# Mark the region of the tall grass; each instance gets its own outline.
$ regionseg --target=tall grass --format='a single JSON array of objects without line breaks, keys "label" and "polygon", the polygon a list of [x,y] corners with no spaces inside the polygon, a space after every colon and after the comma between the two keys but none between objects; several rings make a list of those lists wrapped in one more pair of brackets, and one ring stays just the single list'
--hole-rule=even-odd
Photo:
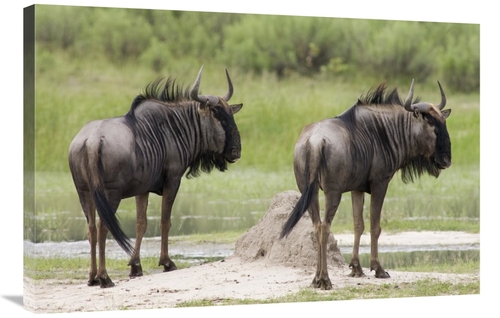
[{"label": "tall grass", "polygon": [[[80,128],[88,121],[122,115],[128,111],[132,100],[148,82],[162,76],[172,76],[186,86],[192,83],[201,64],[188,66],[180,61],[175,69],[154,72],[132,64],[125,64],[120,69],[111,67],[104,62],[72,61],[64,53],[41,56],[36,77],[36,166],[38,171],[69,171],[66,159],[69,144]],[[375,80],[355,83],[318,78],[294,77],[280,80],[273,74],[254,75],[242,72],[238,69],[229,69],[236,90],[231,101],[244,103],[242,111],[235,115],[241,135],[243,151],[241,165],[270,171],[291,166],[293,147],[302,128],[307,124],[337,115],[355,103],[358,96],[379,83]],[[479,94],[448,93],[448,105],[453,111],[447,125],[452,139],[454,164],[479,164]],[[205,68],[201,86],[204,93],[223,94],[227,89],[223,65],[210,65]],[[415,90],[426,101],[436,102],[440,99],[437,84],[417,83]],[[400,87],[400,95],[406,95],[409,84],[405,82],[394,82],[387,85]],[[55,64],[59,65],[48,71],[43,69],[46,64]]]}]

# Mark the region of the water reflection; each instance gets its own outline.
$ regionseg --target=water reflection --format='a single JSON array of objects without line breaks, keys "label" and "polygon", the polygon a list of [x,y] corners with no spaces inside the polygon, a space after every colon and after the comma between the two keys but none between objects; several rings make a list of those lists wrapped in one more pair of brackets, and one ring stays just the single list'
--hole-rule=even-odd
[{"label": "water reflection", "polygon": [[[170,235],[183,235],[229,231],[244,231],[256,224],[263,216],[267,210],[271,199],[247,200],[242,202],[234,200],[212,200],[207,196],[180,193],[175,201],[171,218],[172,224]],[[35,242],[60,241],[77,241],[87,239],[87,225],[86,220],[79,204],[78,198],[73,191],[60,191],[55,202],[52,195],[40,195],[37,201],[38,212],[36,216],[35,229],[25,227],[26,237],[30,238],[36,236]],[[116,214],[124,232],[130,237],[135,237],[135,225],[136,221],[135,202],[133,198],[123,199]],[[160,236],[161,197],[154,195],[150,195],[148,210],[148,226],[145,236],[151,237]],[[25,222],[26,225],[32,222]]]}]

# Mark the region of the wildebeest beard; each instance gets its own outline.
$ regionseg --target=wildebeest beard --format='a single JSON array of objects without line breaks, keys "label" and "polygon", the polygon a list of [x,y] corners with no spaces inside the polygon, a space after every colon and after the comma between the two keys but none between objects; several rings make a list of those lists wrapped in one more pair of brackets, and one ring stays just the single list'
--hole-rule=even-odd
[{"label": "wildebeest beard", "polygon": [[402,176],[402,180],[404,183],[413,182],[415,176],[419,177],[426,172],[431,175],[437,178],[440,174],[441,170],[439,166],[435,161],[433,156],[429,158],[425,158],[424,156],[419,156],[412,159],[401,169]]},{"label": "wildebeest beard", "polygon": [[227,162],[223,154],[221,154],[210,152],[206,152],[197,157],[191,164],[186,175],[187,178],[191,178],[199,176],[201,172],[210,173],[215,166],[218,170],[222,172],[227,170]]}]

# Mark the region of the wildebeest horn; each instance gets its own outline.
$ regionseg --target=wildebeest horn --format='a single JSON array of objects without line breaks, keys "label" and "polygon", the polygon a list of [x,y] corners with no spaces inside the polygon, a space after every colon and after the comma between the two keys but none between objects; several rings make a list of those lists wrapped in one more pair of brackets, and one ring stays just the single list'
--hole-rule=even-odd
[{"label": "wildebeest horn", "polygon": [[445,106],[447,101],[446,98],[445,94],[439,81],[438,82],[437,80],[438,84],[441,94],[441,101],[439,105],[437,106],[439,110],[442,110]]},{"label": "wildebeest horn", "polygon": [[233,86],[228,72],[226,68],[226,72],[228,83],[229,88],[227,93],[226,94],[223,98],[226,102],[229,101],[232,96],[233,92]]},{"label": "wildebeest horn", "polygon": [[412,112],[413,110],[411,106],[412,101],[413,97],[414,83],[414,79],[412,79],[412,81],[408,95],[404,103],[404,107],[407,111]]},{"label": "wildebeest horn", "polygon": [[192,99],[201,103],[206,103],[207,101],[209,105],[217,105],[219,101],[218,97],[210,95],[199,95],[198,92],[201,80],[202,70],[203,72],[203,66],[202,66],[198,74],[195,82],[191,90],[190,95]]},{"label": "wildebeest horn", "polygon": [[430,104],[428,103],[422,103],[412,104],[413,95],[414,87],[414,79],[412,79],[412,81],[408,95],[404,103],[404,109],[410,112],[413,112],[418,109],[418,111],[423,112],[428,112],[430,108]]},{"label": "wildebeest horn", "polygon": [[423,102],[421,103],[413,104],[410,106],[412,110],[410,111],[414,111],[418,109],[421,113],[423,113],[428,112],[430,108],[430,104],[425,102]]}]

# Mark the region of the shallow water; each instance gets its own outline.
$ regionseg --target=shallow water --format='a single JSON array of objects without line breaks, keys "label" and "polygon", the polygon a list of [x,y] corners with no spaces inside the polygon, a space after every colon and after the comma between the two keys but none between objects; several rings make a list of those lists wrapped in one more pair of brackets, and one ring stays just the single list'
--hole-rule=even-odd
[{"label": "shallow water", "polygon": [[[431,245],[385,245],[379,246],[379,259],[387,271],[423,263],[436,265],[445,264],[451,265],[460,262],[479,261],[480,245],[475,243],[473,244],[461,244],[445,245],[441,244]],[[197,244],[186,242],[175,242],[169,245],[169,252],[174,261],[180,259],[195,264],[222,259],[233,254],[234,250],[234,244],[223,244],[206,242]],[[56,242],[32,243],[25,240],[24,247],[27,254],[37,257],[66,257],[89,258],[89,245],[88,241],[64,242]],[[144,239],[141,249],[141,257],[159,257],[160,241],[159,237]],[[106,257],[127,260],[129,256],[112,240],[107,240]],[[369,267],[370,259],[370,246],[360,246],[360,261],[363,267]],[[339,248],[346,261],[349,262],[351,256],[352,246],[340,246]]]}]

